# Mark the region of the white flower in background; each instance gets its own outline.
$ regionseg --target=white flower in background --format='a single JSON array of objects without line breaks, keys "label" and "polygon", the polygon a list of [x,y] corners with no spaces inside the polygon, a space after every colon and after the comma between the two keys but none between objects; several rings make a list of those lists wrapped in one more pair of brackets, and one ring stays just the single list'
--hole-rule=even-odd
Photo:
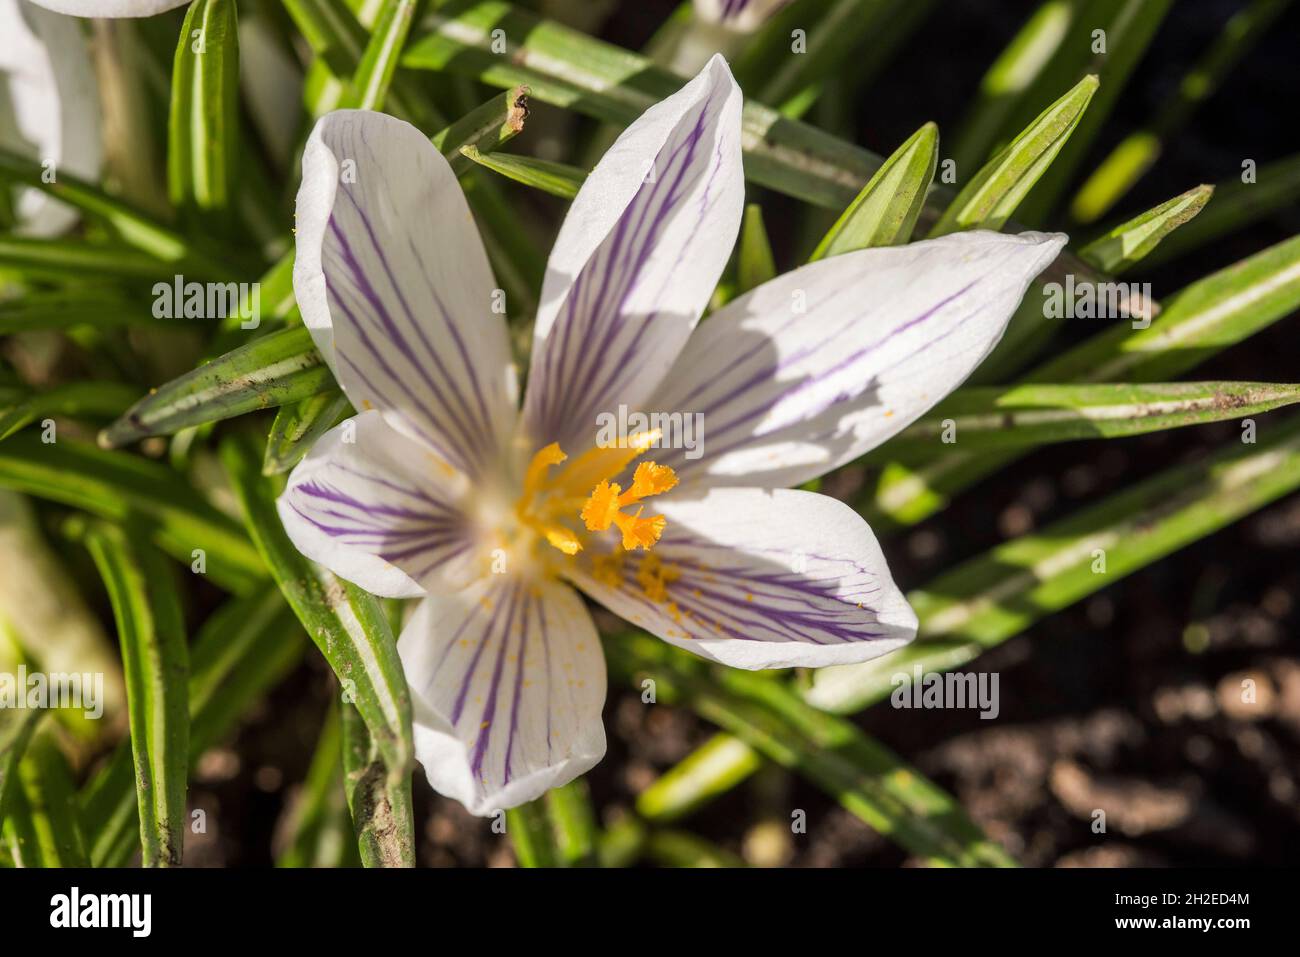
[{"label": "white flower in background", "polygon": [[755,31],[768,19],[789,3],[791,0],[694,0],[694,8],[698,16],[704,21],[722,25],[732,30],[747,33]]},{"label": "white flower in background", "polygon": [[190,0],[39,0],[38,5],[52,11],[74,17],[89,18],[132,18],[147,17],[168,11],[187,4]]},{"label": "white flower in background", "polygon": [[[88,45],[79,24],[21,0],[0,0],[0,146],[43,163],[54,177],[65,171],[92,182],[98,178],[102,162],[97,85],[90,61]],[[79,218],[72,208],[37,189],[21,185],[13,191],[18,233],[46,237],[66,232]]]},{"label": "white flower in background", "polygon": [[[722,57],[715,57],[695,79],[630,125],[592,172],[572,205],[550,256],[537,318],[527,392],[520,410],[504,318],[493,309],[495,282],[466,201],[447,162],[417,129],[383,114],[342,110],[319,120],[306,148],[297,207],[295,289],[305,322],[359,414],[328,433],[292,474],[278,507],[289,536],[303,553],[380,596],[424,596],[399,638],[399,648],[415,706],[417,753],[434,788],[481,814],[526,802],[590,769],[604,754],[605,667],[596,628],[576,589],[660,638],[711,660],[747,669],[856,663],[896,649],[914,637],[917,619],[893,581],[875,538],[859,515],[832,497],[788,489],[859,457],[909,424],[966,378],[995,344],[1029,283],[1056,255],[1064,236],[972,232],[896,248],[861,251],[804,266],[736,300],[696,327],[729,256],[742,214],[741,95]],[[704,456],[651,447],[660,435],[640,432],[625,448],[596,447],[599,417],[619,408],[704,414]]]}]

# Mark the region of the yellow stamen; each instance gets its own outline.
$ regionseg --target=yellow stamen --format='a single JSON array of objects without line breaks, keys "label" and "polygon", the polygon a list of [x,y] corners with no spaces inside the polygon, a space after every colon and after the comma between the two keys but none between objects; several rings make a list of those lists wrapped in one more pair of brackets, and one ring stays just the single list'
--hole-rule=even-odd
[{"label": "yellow stamen", "polygon": [[645,508],[639,507],[635,515],[630,516],[619,512],[614,515],[613,521],[622,534],[622,544],[625,550],[632,550],[638,547],[648,550],[657,543],[666,524],[666,519],[661,515],[644,519],[640,517]]},{"label": "yellow stamen", "polygon": [[553,442],[537,451],[534,455],[525,473],[523,493],[523,501],[531,500],[540,489],[548,469],[552,466],[563,462],[568,458],[558,444]]},{"label": "yellow stamen", "polygon": [[544,533],[547,540],[551,545],[567,555],[572,556],[582,549],[582,545],[573,531],[563,526],[555,525],[549,525],[544,528]]},{"label": "yellow stamen", "polygon": [[615,519],[622,504],[620,495],[621,485],[602,480],[591,493],[581,512],[581,518],[589,531],[606,531]]},{"label": "yellow stamen", "polygon": [[642,462],[638,466],[634,474],[632,487],[628,493],[629,501],[635,501],[669,491],[678,484],[678,480],[672,468],[651,462]]},{"label": "yellow stamen", "polygon": [[643,518],[644,507],[639,507],[634,514],[625,514],[620,509],[638,504],[640,500],[668,491],[676,485],[678,480],[672,468],[651,462],[643,462],[636,468],[631,488],[624,492],[619,484],[602,479],[591,492],[581,510],[581,518],[589,531],[606,531],[612,523],[621,531],[623,548],[630,550],[637,548],[648,550],[658,543],[667,520],[661,515]]}]

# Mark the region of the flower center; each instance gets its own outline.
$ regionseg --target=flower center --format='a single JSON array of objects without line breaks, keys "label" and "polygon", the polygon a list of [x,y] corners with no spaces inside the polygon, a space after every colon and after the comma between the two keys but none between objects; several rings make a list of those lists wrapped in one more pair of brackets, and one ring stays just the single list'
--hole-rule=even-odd
[{"label": "flower center", "polygon": [[[649,550],[657,543],[667,522],[662,515],[645,516],[643,500],[670,490],[678,481],[672,469],[647,460],[638,464],[628,490],[612,480],[659,439],[658,429],[632,435],[624,447],[594,448],[570,462],[557,443],[551,443],[535,453],[526,472],[517,509],[518,518],[545,538],[551,546],[572,557],[583,548],[583,532],[604,532],[614,526],[621,533],[621,548]],[[567,463],[560,471],[551,473],[555,466]],[[581,519],[581,528],[574,519]]]}]

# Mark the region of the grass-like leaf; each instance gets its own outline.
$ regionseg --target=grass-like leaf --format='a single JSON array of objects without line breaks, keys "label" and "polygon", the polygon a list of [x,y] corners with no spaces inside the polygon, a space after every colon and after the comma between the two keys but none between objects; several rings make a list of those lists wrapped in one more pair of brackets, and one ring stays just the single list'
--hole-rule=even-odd
[{"label": "grass-like leaf", "polygon": [[1201,185],[1167,201],[1115,227],[1082,248],[1078,253],[1084,261],[1109,275],[1119,275],[1146,257],[1174,231],[1196,217],[1210,200],[1214,192],[1214,186]]},{"label": "grass-like leaf", "polygon": [[1054,612],[1300,488],[1300,416],[1260,428],[1258,444],[1232,443],[1206,461],[1172,468],[1034,533],[1008,542],[964,564],[908,596],[921,621],[921,637],[911,645],[880,661],[818,671],[810,700],[818,706],[840,712],[856,710],[882,698],[892,689],[889,676],[921,666],[924,672],[954,669]]},{"label": "grass-like leaf", "polygon": [[298,326],[264,335],[152,391],[100,434],[100,445],[115,449],[151,435],[170,434],[185,428],[299,401],[333,387],[334,379],[305,328]]},{"label": "grass-like leaf", "polygon": [[75,810],[74,790],[71,771],[65,758],[52,737],[43,733],[33,738],[17,767],[4,824],[4,835],[15,864],[21,867],[86,867],[88,862],[80,827]]},{"label": "grass-like leaf", "polygon": [[239,151],[239,53],[235,0],[195,0],[187,10],[174,57],[168,135],[168,179],[170,202],[196,223],[228,223],[234,201]]},{"label": "grass-like leaf", "polygon": [[341,392],[331,390],[320,393],[298,402],[281,406],[269,432],[262,474],[271,475],[288,472],[306,455],[317,440],[332,427],[353,413],[352,405]]},{"label": "grass-like leaf", "polygon": [[566,866],[589,866],[595,863],[598,843],[598,830],[595,813],[585,779],[580,778],[547,792],[544,799],[554,835],[558,862]]},{"label": "grass-like leaf", "polygon": [[768,676],[734,669],[712,670],[697,658],[638,632],[608,641],[606,648],[611,670],[626,683],[638,684],[647,677],[655,681],[657,700],[687,706],[777,764],[802,775],[835,797],[845,808],[911,852],[935,864],[961,866],[1006,866],[1015,864],[1002,849],[988,840],[949,796],[849,722],[820,712],[803,701],[790,687]]},{"label": "grass-like leaf", "polygon": [[1251,181],[1244,180],[1244,172],[1216,186],[1213,200],[1200,215],[1169,236],[1147,257],[1146,266],[1159,266],[1206,246],[1218,239],[1281,212],[1300,201],[1300,154],[1258,167]]},{"label": "grass-like leaf", "polygon": [[[191,650],[188,696],[190,715],[189,761],[192,765],[203,751],[221,742],[256,700],[283,678],[299,662],[306,647],[306,639],[278,590],[269,586],[256,594],[231,600],[213,613],[197,634]],[[97,867],[124,867],[139,848],[138,824],[130,748],[124,743],[78,797],[92,864]]]},{"label": "grass-like leaf", "polygon": [[460,153],[471,161],[516,182],[568,200],[575,197],[585,178],[585,173],[569,165],[525,156],[500,152],[483,154],[477,147],[467,145],[461,148]]},{"label": "grass-like leaf", "polygon": [[964,450],[1031,446],[1079,439],[1123,437],[1253,415],[1300,401],[1300,385],[1244,382],[1182,382],[1153,384],[1028,385],[961,389],[890,441],[890,452],[904,452],[912,448],[935,450],[946,441]]},{"label": "grass-like leaf", "polygon": [[379,600],[355,585],[339,579],[304,557],[291,543],[276,512],[274,480],[261,476],[262,451],[245,435],[231,435],[221,444],[221,456],[243,509],[248,530],[283,594],[343,685],[346,700],[354,704],[364,720],[379,752],[393,777],[409,777],[413,757],[411,701],[396,649],[396,642]]},{"label": "grass-like leaf", "polygon": [[338,703],[331,706],[321,730],[303,786],[295,801],[285,847],[276,860],[276,867],[289,868],[354,866],[360,862],[344,785],[343,747]]},{"label": "grass-like leaf", "polygon": [[736,295],[743,294],[774,278],[778,274],[760,205],[756,204],[746,204],[736,255]]},{"label": "grass-like leaf", "polygon": [[385,758],[358,709],[345,700],[341,706],[344,774],[347,799],[356,833],[361,860],[365,867],[414,867],[413,821],[411,802],[411,768],[395,766]]},{"label": "grass-like leaf", "polygon": [[[1116,325],[1028,373],[1022,381],[1051,383],[1138,382],[1175,378],[1300,307],[1300,237],[1295,237],[1194,283],[1167,301],[1163,312],[1147,328],[1133,329],[1130,324]],[[1010,463],[1018,453],[1011,451],[967,452],[961,449],[942,454],[914,468],[891,462],[866,500],[859,505],[867,519],[877,528],[919,522],[943,507],[950,496]]]},{"label": "grass-like leaf", "polygon": [[110,418],[121,414],[138,395],[138,389],[125,384],[113,382],[80,381],[67,383],[25,397],[11,404],[0,401],[0,442],[33,422],[52,416]]},{"label": "grass-like leaf", "polygon": [[652,822],[678,820],[730,790],[762,766],[763,758],[746,743],[728,734],[720,733],[710,738],[638,795],[636,809],[641,816]]},{"label": "grass-like leaf", "polygon": [[560,863],[558,850],[544,800],[538,800],[505,810],[506,829],[520,866],[526,868],[555,867]]},{"label": "grass-like leaf", "polygon": [[1080,223],[1091,223],[1106,215],[1146,173],[1162,154],[1168,141],[1181,130],[1197,108],[1214,94],[1228,74],[1270,28],[1292,0],[1255,0],[1234,15],[1217,35],[1212,45],[1183,77],[1169,101],[1162,103],[1148,125],[1127,135],[1095,168],[1079,189],[1070,207],[1071,217]]},{"label": "grass-like leaf", "polygon": [[395,72],[398,59],[408,34],[417,4],[415,0],[383,0],[376,18],[374,27],[353,77],[349,106],[359,109],[376,110],[382,108]]},{"label": "grass-like leaf", "polygon": [[182,477],[161,464],[123,453],[107,452],[65,437],[46,445],[34,434],[24,431],[0,444],[0,486],[79,508],[117,523],[133,517],[161,549],[192,568],[200,556],[206,565],[205,574],[220,586],[242,594],[266,582],[266,569],[239,524],[210,505]]},{"label": "grass-like leaf", "polygon": [[976,227],[1000,229],[1051,165],[1079,123],[1098,89],[1098,78],[1091,75],[1085,77],[1044,111],[979,170],[960,191],[930,232],[931,237]]},{"label": "grass-like leaf", "polygon": [[928,122],[902,144],[884,163],[819,243],[810,259],[815,260],[860,249],[904,244],[909,240],[922,209],[937,166],[939,138],[938,126]]},{"label": "grass-like leaf", "polygon": [[144,866],[157,867],[180,866],[187,820],[186,804],[189,758],[188,652],[179,600],[169,566],[148,542],[116,525],[94,521],[85,526],[84,540],[106,584],[119,634],[125,678]]}]

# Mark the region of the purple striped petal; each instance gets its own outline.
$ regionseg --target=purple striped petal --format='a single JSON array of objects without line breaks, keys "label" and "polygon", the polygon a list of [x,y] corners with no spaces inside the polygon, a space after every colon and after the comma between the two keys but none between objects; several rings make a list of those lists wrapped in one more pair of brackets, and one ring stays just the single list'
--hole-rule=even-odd
[{"label": "purple striped petal", "polygon": [[568,213],[549,260],[537,320],[525,414],[528,436],[534,447],[557,440],[567,452],[582,451],[594,445],[598,413],[639,405],[663,378],[703,311],[731,252],[742,214],[743,194],[740,142],[741,95],[722,57],[716,57],[682,90],[648,110],[624,132],[587,179]]},{"label": "purple striped petal", "polygon": [[695,10],[700,17],[709,22],[718,23],[737,31],[752,32],[791,1],[789,0],[694,0]]},{"label": "purple striped petal", "polygon": [[550,788],[569,782],[595,765],[605,753],[605,735],[601,718],[606,688],[605,664],[596,629],[581,599],[569,586],[550,580],[531,582],[501,575],[487,577],[457,594],[433,597],[422,602],[400,635],[399,650],[414,704],[416,753],[434,789],[463,803],[471,813],[483,816],[533,800]]},{"label": "purple striped petal", "polygon": [[812,263],[769,282],[725,307],[694,332],[681,358],[649,404],[651,409],[698,416],[702,438],[693,448],[656,451],[655,460],[675,468],[683,485],[790,487],[823,474],[869,451],[908,425],[964,381],[995,346],[1032,279],[1054,259],[1066,240],[1061,234],[1025,233],[1013,236],[979,230],[903,246],[864,250]]},{"label": "purple striped petal", "polygon": [[380,113],[340,110],[319,120],[304,152],[302,185],[297,198],[294,290],[305,322],[356,409],[378,408],[389,424],[468,475],[477,476],[497,463],[514,426],[516,393],[504,316],[493,312],[500,299],[482,243],[455,175],[441,154],[411,125]]},{"label": "purple striped petal", "polygon": [[[0,146],[43,163],[52,163],[54,171],[70,173],[90,181],[98,180],[103,156],[97,83],[89,55],[89,46],[78,23],[22,0],[0,0],[0,109]],[[75,224],[79,216],[72,207],[30,186],[14,189],[14,206],[19,234],[47,237],[60,235]],[[9,191],[10,183],[4,183],[0,190]]]},{"label": "purple striped petal", "polygon": [[87,18],[128,18],[149,17],[186,4],[189,0],[32,0],[37,5],[64,15]]},{"label": "purple striped petal", "polygon": [[622,553],[621,558],[598,557],[585,550],[566,572],[585,593],[630,622],[707,659],[742,668],[814,667],[861,662],[895,650],[914,638],[918,620],[891,577],[877,541],[866,523],[848,506],[830,497],[795,490],[715,489],[701,497],[665,501],[661,510],[668,522],[662,537],[652,551]]},{"label": "purple striped petal", "polygon": [[378,412],[371,411],[344,422],[324,435],[292,473],[277,507],[286,531],[298,550],[343,578],[377,594],[392,597],[413,597],[463,586],[485,572],[488,560],[460,506],[470,485],[463,475],[448,470],[433,454],[390,428]]}]

